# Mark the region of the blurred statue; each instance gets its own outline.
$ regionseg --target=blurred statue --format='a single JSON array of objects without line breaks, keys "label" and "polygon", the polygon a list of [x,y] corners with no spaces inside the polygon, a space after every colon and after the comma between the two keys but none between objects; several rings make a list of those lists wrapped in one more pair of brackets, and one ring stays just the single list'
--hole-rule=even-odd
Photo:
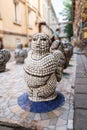
[{"label": "blurred statue", "polygon": [[58,29],[60,28],[56,29],[54,33],[50,39],[51,43],[52,44],[55,40],[59,40],[59,35],[60,29]]},{"label": "blurred statue", "polygon": [[69,62],[73,54],[73,45],[72,47],[71,43],[67,42],[63,44],[63,46],[66,58],[67,62],[66,68],[69,64]]},{"label": "blurred statue", "polygon": [[61,51],[59,50],[54,51],[52,55],[50,52],[50,41],[47,35],[43,33],[38,33],[34,35],[33,35],[32,39],[31,50],[28,54],[28,56],[25,60],[24,68],[25,80],[27,84],[29,93],[29,99],[32,101],[48,101],[56,98],[57,96],[57,94],[55,90],[56,89],[57,81],[59,82],[61,80],[62,76],[62,74],[64,66],[65,58]]},{"label": "blurred statue", "polygon": [[29,36],[28,41],[28,48],[31,49],[32,37],[33,36]]},{"label": "blurred statue", "polygon": [[7,49],[1,49],[0,52],[0,72],[1,72],[5,71],[6,67],[6,64],[9,60],[11,56],[10,51]]},{"label": "blurred statue", "polygon": [[15,50],[15,55],[16,63],[24,63],[24,60],[27,56],[27,50],[25,49],[23,49],[23,47],[21,43],[19,43],[18,42],[17,47]]},{"label": "blurred statue", "polygon": [[73,49],[72,45],[69,44],[71,43],[65,43],[63,44],[60,39],[59,37],[59,40],[55,40],[52,44],[50,48],[50,52],[52,53],[56,50],[60,50],[62,53],[64,57],[64,69],[66,69],[68,67],[70,59],[73,53]]}]

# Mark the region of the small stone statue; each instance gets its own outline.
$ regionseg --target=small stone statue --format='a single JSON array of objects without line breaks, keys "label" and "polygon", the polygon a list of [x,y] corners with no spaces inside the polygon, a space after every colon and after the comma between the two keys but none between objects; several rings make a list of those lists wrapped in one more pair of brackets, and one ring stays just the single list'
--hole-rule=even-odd
[{"label": "small stone statue", "polygon": [[57,81],[59,82],[61,80],[62,76],[62,74],[64,66],[65,58],[61,51],[59,50],[53,52],[55,53],[51,54],[50,51],[50,43],[49,38],[46,34],[42,33],[38,33],[34,35],[33,35],[31,47],[31,51],[28,53],[28,57],[25,60],[24,70],[25,78],[26,83],[27,83],[29,95],[29,99],[32,101],[36,102],[45,101],[49,101],[55,99],[57,96],[57,94],[55,90],[56,89]]},{"label": "small stone statue", "polygon": [[72,57],[73,53],[73,47],[70,42],[66,42],[68,43],[65,43],[65,49],[66,47],[70,50],[68,51],[69,53],[70,59]]},{"label": "small stone statue", "polygon": [[64,58],[65,56],[64,61],[65,61],[64,65],[64,69],[66,69],[68,67],[70,59],[73,53],[73,49],[72,45],[68,44],[69,43],[64,43],[64,44],[58,40],[55,40],[52,44],[50,48],[50,52],[52,53],[56,50],[60,50],[63,54]]},{"label": "small stone statue", "polygon": [[7,49],[1,49],[0,52],[0,72],[1,72],[5,71],[6,67],[6,64],[9,60],[11,56],[10,51]]},{"label": "small stone statue", "polygon": [[15,50],[15,55],[16,63],[24,63],[24,60],[27,56],[27,50],[25,49],[23,49],[23,47],[21,43],[19,43],[18,42],[17,47]]},{"label": "small stone statue", "polygon": [[52,44],[50,48],[50,52],[52,53],[56,50],[60,50],[62,53],[64,57],[64,69],[67,68],[67,63],[68,65],[67,60],[67,58],[65,52],[62,42],[58,41],[60,40],[55,40]]},{"label": "small stone statue", "polygon": [[68,42],[67,42],[63,44],[64,52],[65,52],[66,60],[67,61],[66,68],[69,64],[69,62],[73,54],[73,46]]}]

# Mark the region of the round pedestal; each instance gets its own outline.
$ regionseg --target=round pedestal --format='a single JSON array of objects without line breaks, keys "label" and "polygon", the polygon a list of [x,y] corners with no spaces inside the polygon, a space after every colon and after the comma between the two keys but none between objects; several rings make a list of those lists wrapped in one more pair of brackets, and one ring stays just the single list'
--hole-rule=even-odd
[{"label": "round pedestal", "polygon": [[48,101],[42,101],[38,102],[30,101],[28,97],[30,96],[26,93],[22,94],[18,99],[18,104],[22,109],[32,112],[39,113],[43,113],[51,111],[57,108],[58,107],[62,106],[64,104],[65,100],[64,96],[60,93],[58,93],[56,98],[52,100]]}]

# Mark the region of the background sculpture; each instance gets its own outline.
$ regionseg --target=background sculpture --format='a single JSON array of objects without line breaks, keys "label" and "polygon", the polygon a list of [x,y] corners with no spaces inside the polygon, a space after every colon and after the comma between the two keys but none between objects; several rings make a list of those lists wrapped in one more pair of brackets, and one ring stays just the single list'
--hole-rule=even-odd
[{"label": "background sculpture", "polygon": [[20,42],[19,44],[18,42],[17,47],[15,50],[15,55],[16,63],[24,63],[24,60],[27,56],[27,50],[22,48],[24,47],[23,46]]},{"label": "background sculpture", "polygon": [[7,49],[1,49],[0,52],[0,72],[1,72],[5,71],[6,67],[6,64],[9,60],[11,56],[10,51]]},{"label": "background sculpture", "polygon": [[73,47],[70,43],[66,42],[68,43],[63,43],[58,40],[55,40],[52,44],[50,48],[50,52],[52,53],[56,50],[60,50],[62,53],[64,57],[64,69],[66,69],[68,67],[71,56],[72,58],[73,52]]}]

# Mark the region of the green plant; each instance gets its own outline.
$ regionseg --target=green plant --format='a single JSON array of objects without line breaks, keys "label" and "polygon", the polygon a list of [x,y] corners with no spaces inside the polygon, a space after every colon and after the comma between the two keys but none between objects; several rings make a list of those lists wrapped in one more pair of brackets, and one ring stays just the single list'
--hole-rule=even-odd
[{"label": "green plant", "polygon": [[71,38],[73,35],[73,29],[72,18],[73,20],[72,15],[72,0],[66,0],[68,1],[65,0],[63,4],[64,4],[64,9],[62,14],[65,18],[63,19],[68,21],[66,25],[65,24],[65,29],[64,30],[67,35],[67,37]]}]

